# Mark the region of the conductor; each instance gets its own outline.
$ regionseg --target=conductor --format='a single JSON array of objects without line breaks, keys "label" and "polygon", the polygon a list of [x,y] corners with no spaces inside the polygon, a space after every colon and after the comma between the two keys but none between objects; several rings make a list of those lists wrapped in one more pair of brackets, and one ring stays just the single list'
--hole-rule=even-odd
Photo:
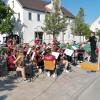
[{"label": "conductor", "polygon": [[91,56],[90,61],[93,63],[97,62],[96,55],[97,42],[97,39],[94,32],[92,32],[90,37],[88,41],[89,43],[90,41],[91,52]]}]

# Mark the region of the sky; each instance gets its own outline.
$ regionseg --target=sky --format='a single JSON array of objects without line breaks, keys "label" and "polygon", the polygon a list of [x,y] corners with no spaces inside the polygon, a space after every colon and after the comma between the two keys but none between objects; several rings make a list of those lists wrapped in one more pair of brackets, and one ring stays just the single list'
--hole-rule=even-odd
[{"label": "sky", "polygon": [[[68,10],[74,15],[76,16],[79,11],[80,8],[83,8],[84,9],[85,17],[85,22],[90,25],[99,17],[100,17],[100,0],[61,0],[61,5],[63,6]],[[51,0],[47,0],[45,1],[49,1]]]},{"label": "sky", "polygon": [[99,17],[100,17],[100,0],[61,0],[62,6],[63,6],[71,12],[72,14],[77,15],[77,13],[78,13],[80,8],[83,8],[84,9],[85,17],[85,22],[90,25]]}]

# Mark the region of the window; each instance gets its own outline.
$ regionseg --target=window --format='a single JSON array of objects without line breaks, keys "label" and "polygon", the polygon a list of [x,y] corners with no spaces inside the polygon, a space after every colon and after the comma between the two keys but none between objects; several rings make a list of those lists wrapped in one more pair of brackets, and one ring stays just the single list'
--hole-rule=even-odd
[{"label": "window", "polygon": [[20,22],[20,13],[18,13],[18,19]]},{"label": "window", "polygon": [[32,20],[32,15],[29,11],[28,18],[30,20]]},{"label": "window", "polygon": [[95,28],[96,32],[100,29],[96,28]]},{"label": "window", "polygon": [[98,21],[98,24],[100,24],[100,21]]},{"label": "window", "polygon": [[14,9],[14,0],[12,2],[12,6]]},{"label": "window", "polygon": [[37,14],[37,21],[40,21],[40,14]]},{"label": "window", "polygon": [[68,23],[70,23],[70,19],[69,18]]}]

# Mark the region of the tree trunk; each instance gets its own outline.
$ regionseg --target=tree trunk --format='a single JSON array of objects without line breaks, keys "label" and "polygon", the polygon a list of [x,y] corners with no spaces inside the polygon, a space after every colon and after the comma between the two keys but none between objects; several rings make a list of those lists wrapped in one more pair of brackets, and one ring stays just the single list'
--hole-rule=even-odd
[{"label": "tree trunk", "polygon": [[56,38],[56,35],[54,31],[53,35],[53,39]]},{"label": "tree trunk", "polygon": [[64,43],[64,33],[62,31],[62,43]]}]

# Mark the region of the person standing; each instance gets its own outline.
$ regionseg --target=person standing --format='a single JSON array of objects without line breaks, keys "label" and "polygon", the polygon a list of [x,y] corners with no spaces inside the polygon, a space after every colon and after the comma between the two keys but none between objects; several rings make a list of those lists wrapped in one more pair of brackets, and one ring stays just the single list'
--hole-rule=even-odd
[{"label": "person standing", "polygon": [[98,56],[98,65],[100,71],[100,49],[99,47]]},{"label": "person standing", "polygon": [[88,41],[89,43],[90,41],[91,53],[90,61],[93,63],[97,62],[96,55],[97,42],[97,39],[94,32],[93,33],[92,31],[91,36]]}]

